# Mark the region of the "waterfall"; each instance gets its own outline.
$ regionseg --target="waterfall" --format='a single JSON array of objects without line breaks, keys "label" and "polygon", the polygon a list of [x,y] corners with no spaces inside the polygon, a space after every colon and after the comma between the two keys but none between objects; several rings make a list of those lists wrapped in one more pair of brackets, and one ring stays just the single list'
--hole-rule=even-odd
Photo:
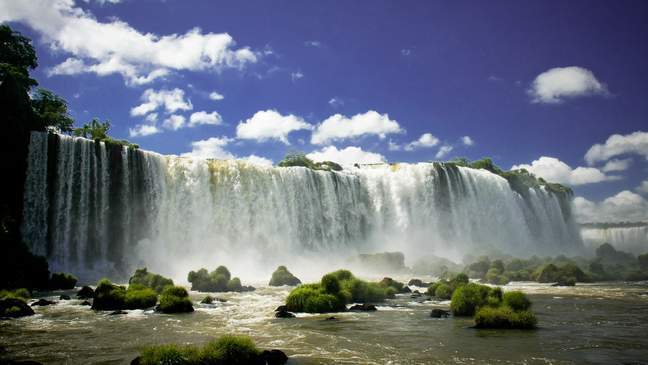
[{"label": "waterfall", "polygon": [[594,250],[604,243],[608,243],[612,245],[618,250],[624,251],[636,254],[643,254],[648,252],[648,224],[641,224],[625,226],[621,225],[609,225],[584,225],[581,229],[583,240],[586,247]]},{"label": "waterfall", "polygon": [[254,165],[243,161],[199,160],[158,154],[75,137],[34,132],[31,137],[25,195],[23,238],[34,252],[47,256],[53,269],[98,275],[126,275],[136,266],[146,265],[159,272],[183,277],[191,269],[226,264],[247,272],[284,263],[295,263],[298,257],[310,257],[310,265],[330,259],[339,261],[359,252],[400,251],[412,259],[432,254],[459,260],[465,254],[497,252],[521,256],[577,252],[582,246],[579,230],[572,219],[570,197],[539,188],[519,193],[503,178],[487,171],[436,163],[365,166],[337,172],[315,171],[300,167],[283,168]]}]

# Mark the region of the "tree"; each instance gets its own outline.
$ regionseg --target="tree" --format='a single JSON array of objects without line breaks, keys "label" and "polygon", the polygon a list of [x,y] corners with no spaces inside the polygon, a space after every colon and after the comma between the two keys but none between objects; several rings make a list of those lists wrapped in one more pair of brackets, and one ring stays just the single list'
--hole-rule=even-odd
[{"label": "tree", "polygon": [[57,95],[48,90],[39,87],[32,98],[32,106],[34,110],[36,120],[38,124],[44,127],[51,127],[60,132],[69,132],[73,130],[72,126],[74,122],[68,112],[67,102]]},{"label": "tree", "polygon": [[76,136],[87,138],[95,140],[104,140],[109,139],[107,133],[111,126],[109,121],[101,122],[98,118],[94,118],[91,122],[85,123],[82,127],[73,129],[73,134]]}]

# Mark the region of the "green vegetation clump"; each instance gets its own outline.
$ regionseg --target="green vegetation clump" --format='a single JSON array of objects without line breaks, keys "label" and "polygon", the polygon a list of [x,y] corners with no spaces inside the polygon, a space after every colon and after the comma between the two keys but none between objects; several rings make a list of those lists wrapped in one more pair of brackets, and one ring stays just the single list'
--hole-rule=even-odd
[{"label": "green vegetation clump", "polygon": [[35,314],[31,307],[27,304],[25,299],[21,297],[14,294],[8,295],[5,294],[5,296],[0,298],[0,317],[16,318]]},{"label": "green vegetation clump", "polygon": [[167,286],[162,293],[160,299],[159,310],[164,313],[180,313],[193,312],[194,310],[192,303],[185,288],[178,286]]},{"label": "green vegetation clump", "polygon": [[191,271],[188,275],[188,280],[192,285],[190,289],[205,292],[222,292],[233,291],[237,292],[254,290],[254,288],[241,285],[240,279],[236,278],[232,279],[229,270],[224,266],[220,266],[210,273],[205,269],[203,268],[197,271]]},{"label": "green vegetation clump", "polygon": [[271,279],[269,283],[270,286],[284,286],[282,285],[295,286],[301,284],[301,281],[291,273],[287,270],[286,266],[279,266],[273,273]]},{"label": "green vegetation clump", "polygon": [[153,307],[157,302],[158,295],[153,289],[137,284],[129,285],[128,289],[122,286],[115,285],[109,279],[100,279],[94,292],[94,297],[92,309],[101,310],[143,309]]},{"label": "green vegetation clump", "polygon": [[475,315],[475,327],[478,328],[514,329],[534,329],[537,323],[537,319],[531,311],[527,310],[521,310],[517,311],[505,305],[497,307],[486,306],[479,309]]},{"label": "green vegetation clump", "polygon": [[507,306],[516,311],[525,311],[530,309],[532,304],[528,298],[523,292],[519,291],[511,291],[503,294],[502,299],[503,305]]},{"label": "green vegetation clump", "polygon": [[172,280],[164,277],[158,274],[155,274],[147,271],[147,268],[142,268],[136,270],[134,274],[129,280],[130,285],[136,284],[144,286],[150,288],[154,290],[158,293],[162,292],[166,286],[173,286],[174,284]]},{"label": "green vegetation clump", "polygon": [[278,167],[293,167],[297,166],[304,167],[314,170],[335,171],[339,171],[343,170],[342,166],[336,163],[331,161],[315,162],[308,158],[305,154],[301,153],[290,153],[285,156],[283,160],[278,163]]},{"label": "green vegetation clump", "polygon": [[467,275],[463,273],[461,273],[454,276],[449,279],[442,279],[439,281],[433,283],[428,287],[427,294],[432,297],[443,300],[447,300],[451,299],[453,292],[458,288],[469,283],[469,279]]},{"label": "green vegetation clump", "polygon": [[451,301],[451,309],[454,316],[473,316],[478,308],[490,303],[489,302],[489,297],[493,290],[493,289],[487,286],[474,283],[469,283],[458,287],[453,293]]},{"label": "green vegetation clump", "polygon": [[404,285],[385,277],[381,283],[366,282],[357,278],[349,270],[339,270],[323,276],[319,284],[303,284],[292,290],[286,301],[287,310],[292,312],[325,313],[342,311],[346,310],[346,304],[355,303],[362,303],[381,302],[389,298],[393,298],[398,288]]},{"label": "green vegetation clump", "polygon": [[209,342],[204,347],[188,346],[181,346],[173,344],[149,346],[141,350],[139,360],[139,365],[179,364],[188,365],[203,365],[207,364],[220,365],[260,365],[266,363],[263,354],[249,337],[245,336],[225,335],[217,339]]},{"label": "green vegetation clump", "polygon": [[64,289],[72,289],[76,286],[77,278],[72,275],[64,273],[53,273],[50,279],[49,286],[51,290]]},{"label": "green vegetation clump", "polygon": [[138,149],[139,145],[131,143],[126,140],[118,140],[114,139],[107,134],[111,126],[110,122],[108,121],[103,122],[97,118],[93,118],[89,123],[84,123],[82,127],[73,129],[72,132],[75,136],[91,139],[97,142],[103,142],[108,145],[110,144],[134,149]]},{"label": "green vegetation clump", "polygon": [[27,300],[31,298],[31,294],[28,289],[24,288],[18,288],[20,289],[10,290],[0,290],[0,299],[11,298],[17,298],[25,300]]}]

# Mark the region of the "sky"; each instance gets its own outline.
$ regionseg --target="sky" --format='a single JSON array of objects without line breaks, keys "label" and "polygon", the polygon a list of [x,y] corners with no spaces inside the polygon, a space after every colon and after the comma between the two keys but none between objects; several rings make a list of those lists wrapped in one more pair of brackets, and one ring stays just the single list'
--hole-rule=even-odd
[{"label": "sky", "polygon": [[648,2],[639,1],[352,1],[324,2],[304,1],[68,0],[0,0],[0,20],[34,40],[40,64],[33,74],[40,84],[65,98],[78,125],[95,117],[112,122],[111,135],[132,141],[147,150],[199,158],[238,158],[261,164],[278,163],[288,152],[303,152],[315,160],[333,160],[340,163],[406,162],[491,157],[501,168],[526,168],[550,181],[568,184],[574,189],[576,213],[581,221],[648,220]]}]

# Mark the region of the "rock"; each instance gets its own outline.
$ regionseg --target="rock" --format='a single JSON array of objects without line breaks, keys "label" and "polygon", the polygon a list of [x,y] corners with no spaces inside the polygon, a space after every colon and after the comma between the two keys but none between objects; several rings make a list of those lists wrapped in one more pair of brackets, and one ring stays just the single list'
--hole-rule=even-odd
[{"label": "rock", "polygon": [[283,311],[276,311],[275,316],[277,318],[294,318],[295,316],[294,314],[285,310],[281,310]]},{"label": "rock", "polygon": [[85,306],[89,306],[93,305],[91,303],[87,301],[82,301],[84,302],[80,303],[80,305]]},{"label": "rock", "polygon": [[411,293],[411,289],[409,287],[405,286],[400,290],[400,293]]},{"label": "rock", "polygon": [[0,317],[6,317],[15,318],[32,315],[34,314],[33,308],[29,307],[24,300],[17,298],[5,298],[0,300]]},{"label": "rock", "polygon": [[287,311],[287,306],[285,305],[282,305],[278,306],[275,310],[276,312],[281,311]]},{"label": "rock", "polygon": [[40,299],[30,305],[33,306],[46,306],[50,305],[55,304],[55,302],[45,299]]},{"label": "rock", "polygon": [[375,306],[375,305],[364,303],[362,304],[356,304],[349,308],[350,311],[377,311],[377,309]]},{"label": "rock", "polygon": [[423,280],[412,278],[408,283],[409,286],[426,287],[430,286],[428,285],[430,284],[422,281]]},{"label": "rock", "polygon": [[285,364],[288,360],[287,355],[283,352],[279,350],[275,349],[269,350],[264,350],[261,356],[267,365],[281,365]]},{"label": "rock", "polygon": [[69,300],[71,299],[70,296],[63,294],[61,296],[60,294],[59,300]]},{"label": "rock", "polygon": [[255,287],[249,286],[242,286],[240,290],[240,292],[248,292],[255,291],[256,289]]},{"label": "rock", "polygon": [[450,314],[450,312],[442,309],[436,308],[431,310],[430,316],[433,318],[447,318]]},{"label": "rock", "polygon": [[142,358],[139,356],[135,358],[130,362],[130,365],[140,365],[141,363],[140,359]]},{"label": "rock", "polygon": [[199,303],[204,304],[213,304],[215,298],[212,297],[208,295]]},{"label": "rock", "polygon": [[91,287],[87,286],[83,286],[76,295],[78,299],[90,299],[94,298],[94,291]]},{"label": "rock", "polygon": [[414,298],[418,298],[422,296],[422,294],[417,291],[416,291],[409,297]]},{"label": "rock", "polygon": [[27,361],[13,361],[3,362],[0,364],[7,365],[43,365],[42,363],[35,361],[29,360],[25,360]]},{"label": "rock", "polygon": [[334,316],[330,316],[330,317],[325,318],[325,321],[337,321],[338,319],[338,318]]},{"label": "rock", "polygon": [[124,315],[128,313],[126,312],[121,310],[118,310],[114,311],[108,314],[111,315]]}]

